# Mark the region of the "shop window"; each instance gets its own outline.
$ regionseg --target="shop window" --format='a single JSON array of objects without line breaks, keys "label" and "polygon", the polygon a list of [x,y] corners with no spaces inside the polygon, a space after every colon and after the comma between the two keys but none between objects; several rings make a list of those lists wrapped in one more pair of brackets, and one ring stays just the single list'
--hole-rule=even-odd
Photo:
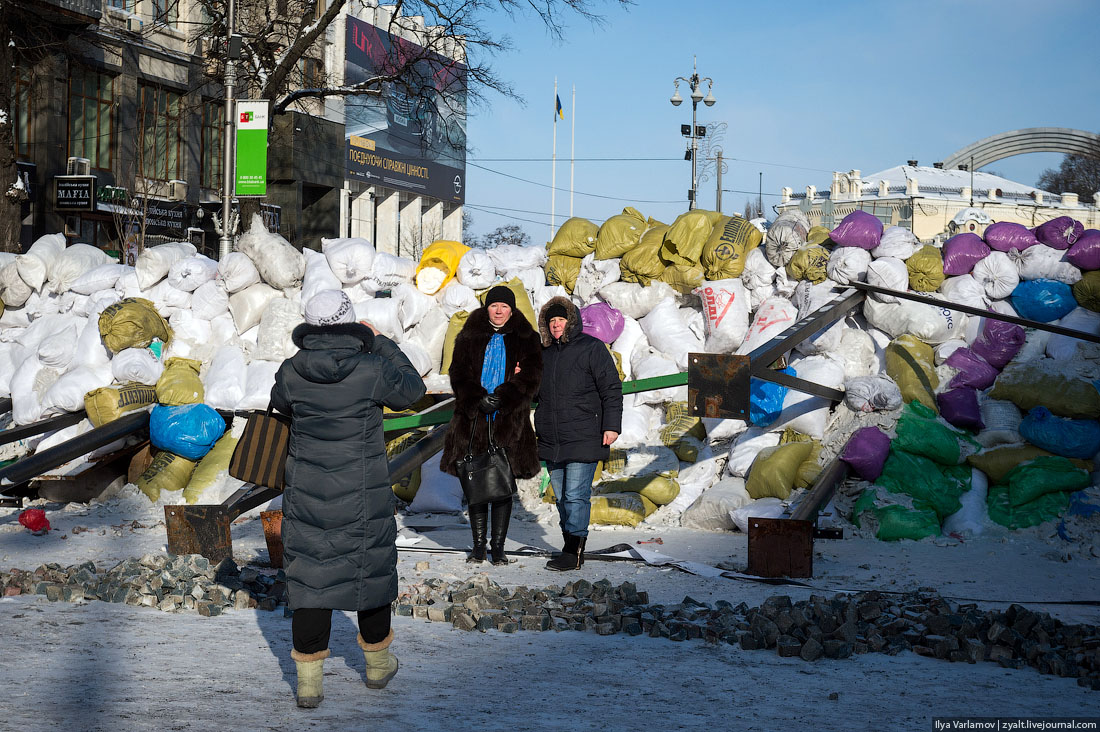
[{"label": "shop window", "polygon": [[69,114],[69,156],[89,159],[92,169],[111,170],[114,147],[113,103],[114,78],[94,70],[73,66],[70,77]]},{"label": "shop window", "polygon": [[200,185],[205,188],[221,190],[222,185],[222,179],[224,163],[224,107],[221,102],[212,100],[204,100],[202,107],[201,164],[201,176]]},{"label": "shop window", "polygon": [[182,137],[181,128],[182,98],[180,94],[153,85],[141,85],[138,116],[140,127],[140,168],[144,177],[164,181],[182,178],[181,171],[181,157]]}]

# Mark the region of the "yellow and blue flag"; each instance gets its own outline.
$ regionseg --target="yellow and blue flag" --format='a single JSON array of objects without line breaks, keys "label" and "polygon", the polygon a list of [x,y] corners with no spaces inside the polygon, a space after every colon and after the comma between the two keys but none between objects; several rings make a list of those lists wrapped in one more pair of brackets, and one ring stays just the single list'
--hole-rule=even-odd
[{"label": "yellow and blue flag", "polygon": [[560,96],[556,95],[556,117],[564,119],[563,107],[560,100]]}]

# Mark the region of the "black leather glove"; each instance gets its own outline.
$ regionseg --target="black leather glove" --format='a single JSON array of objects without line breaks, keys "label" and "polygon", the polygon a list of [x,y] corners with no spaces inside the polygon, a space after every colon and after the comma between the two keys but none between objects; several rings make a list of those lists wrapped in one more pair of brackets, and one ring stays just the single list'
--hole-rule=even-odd
[{"label": "black leather glove", "polygon": [[499,395],[495,394],[488,394],[482,397],[478,404],[478,409],[483,413],[490,414],[500,409],[501,401]]}]

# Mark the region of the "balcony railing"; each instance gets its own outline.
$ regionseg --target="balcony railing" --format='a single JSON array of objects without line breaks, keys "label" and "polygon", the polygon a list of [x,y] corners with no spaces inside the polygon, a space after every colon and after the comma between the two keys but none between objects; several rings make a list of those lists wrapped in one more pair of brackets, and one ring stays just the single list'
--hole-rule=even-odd
[{"label": "balcony railing", "polygon": [[96,22],[102,18],[102,0],[38,0],[29,4],[37,4],[61,11],[66,15],[88,22]]}]

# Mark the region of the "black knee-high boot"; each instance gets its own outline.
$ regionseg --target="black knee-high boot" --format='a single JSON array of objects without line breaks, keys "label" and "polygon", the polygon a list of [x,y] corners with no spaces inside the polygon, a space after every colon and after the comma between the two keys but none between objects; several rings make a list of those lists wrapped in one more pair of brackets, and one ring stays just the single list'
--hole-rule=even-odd
[{"label": "black knee-high boot", "polygon": [[503,565],[509,563],[504,551],[504,547],[512,510],[512,498],[492,503],[491,530],[490,544],[492,564],[497,565]]},{"label": "black knee-high boot", "polygon": [[473,541],[473,549],[466,562],[479,563],[486,560],[486,545],[489,503],[469,505],[468,511]]}]

